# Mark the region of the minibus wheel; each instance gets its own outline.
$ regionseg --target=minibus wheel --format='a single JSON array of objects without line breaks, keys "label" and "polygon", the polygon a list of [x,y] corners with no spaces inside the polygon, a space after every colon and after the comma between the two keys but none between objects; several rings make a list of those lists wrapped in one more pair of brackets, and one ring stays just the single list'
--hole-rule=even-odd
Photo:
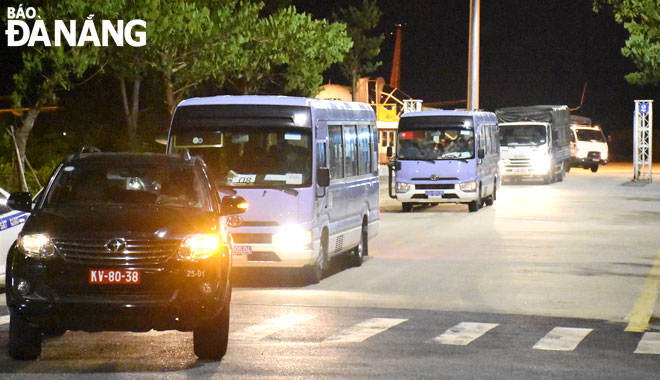
[{"label": "minibus wheel", "polygon": [[329,270],[328,245],[328,233],[325,228],[322,233],[321,240],[321,245],[318,259],[317,259],[316,263],[310,266],[306,266],[302,268],[303,274],[303,278],[306,283],[312,284],[316,284],[320,282],[323,277]]},{"label": "minibus wheel", "polygon": [[357,247],[351,251],[351,265],[355,267],[361,266],[363,262],[364,256],[368,254],[368,230],[367,225],[365,220],[362,225],[361,231],[361,235],[359,243]]},{"label": "minibus wheel", "polygon": [[590,169],[591,169],[591,172],[595,172],[594,173],[598,171],[598,164],[594,165],[592,165]]},{"label": "minibus wheel", "polygon": [[402,205],[402,211],[405,212],[411,212],[413,207],[412,203],[408,202],[403,202]]}]

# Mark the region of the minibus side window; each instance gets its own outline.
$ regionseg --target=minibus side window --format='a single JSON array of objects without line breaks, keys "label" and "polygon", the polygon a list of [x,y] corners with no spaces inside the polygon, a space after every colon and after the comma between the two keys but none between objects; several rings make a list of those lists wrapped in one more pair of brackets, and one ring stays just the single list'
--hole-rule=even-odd
[{"label": "minibus side window", "polygon": [[358,174],[357,145],[356,127],[352,125],[343,127],[344,135],[344,141],[345,163],[344,168],[346,177],[354,176]]},{"label": "minibus side window", "polygon": [[362,126],[358,126],[358,143],[359,147],[358,164],[359,173],[360,175],[369,173],[371,170],[371,150],[370,137],[369,126],[365,125],[360,125]]},{"label": "minibus side window", "polygon": [[341,126],[328,126],[329,138],[330,179],[339,179],[344,177],[343,162],[343,154],[342,133]]}]

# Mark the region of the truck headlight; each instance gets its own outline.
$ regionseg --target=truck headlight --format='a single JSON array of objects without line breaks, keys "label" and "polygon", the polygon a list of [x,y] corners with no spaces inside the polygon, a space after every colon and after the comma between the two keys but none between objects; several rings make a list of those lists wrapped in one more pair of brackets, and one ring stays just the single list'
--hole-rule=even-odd
[{"label": "truck headlight", "polygon": [[288,225],[282,227],[278,232],[273,235],[273,244],[282,250],[288,251],[306,249],[310,249],[312,241],[312,231],[296,225]]},{"label": "truck headlight", "polygon": [[551,164],[551,157],[548,156],[544,154],[544,155],[537,157],[533,162],[533,170],[536,172],[546,173],[549,171]]},{"label": "truck headlight", "polygon": [[472,192],[476,191],[477,187],[477,182],[475,181],[470,181],[472,182],[461,183],[459,184],[459,188],[461,191],[468,192]]},{"label": "truck headlight", "polygon": [[185,238],[178,250],[177,254],[178,258],[182,260],[193,261],[204,260],[218,253],[222,245],[220,237],[216,235],[193,235]]},{"label": "truck headlight", "polygon": [[409,191],[411,187],[411,185],[407,183],[397,182],[396,183],[396,192],[399,193],[405,193]]},{"label": "truck headlight", "polygon": [[50,258],[55,256],[55,247],[48,234],[36,233],[38,234],[28,234],[20,236],[18,243],[19,251],[27,256],[41,259]]}]

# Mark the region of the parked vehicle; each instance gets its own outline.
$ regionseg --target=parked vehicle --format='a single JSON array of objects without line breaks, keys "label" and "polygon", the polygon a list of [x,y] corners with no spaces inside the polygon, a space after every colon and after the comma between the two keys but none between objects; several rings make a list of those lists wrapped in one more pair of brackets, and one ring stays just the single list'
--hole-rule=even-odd
[{"label": "parked vehicle", "polygon": [[[389,196],[402,202],[403,212],[412,211],[413,204],[462,203],[467,204],[470,212],[475,212],[485,204],[491,206],[496,198],[496,193],[501,184],[499,169],[499,131],[495,115],[489,112],[473,111],[424,111],[403,114],[399,122],[396,154],[389,170]],[[392,156],[391,149],[387,155]],[[395,186],[391,184],[395,178]]]},{"label": "parked vehicle", "polygon": [[34,207],[29,193],[13,193],[7,201],[11,208],[31,213],[8,257],[6,296],[10,314],[9,353],[12,358],[25,360],[36,359],[41,353],[42,334],[58,335],[67,330],[100,331],[129,331],[168,330],[193,331],[194,353],[202,359],[219,359],[226,353],[228,338],[230,297],[231,239],[222,223],[223,216],[242,213],[247,206],[243,198],[227,196],[221,200],[202,160],[162,154],[95,153],[71,155],[59,165]]},{"label": "parked vehicle", "polygon": [[582,167],[585,169],[589,169],[593,172],[597,172],[599,165],[607,165],[609,157],[609,152],[607,140],[601,128],[592,124],[591,119],[573,115],[571,117],[571,132],[570,136],[571,146],[570,150],[571,154],[570,164],[567,168],[567,172],[572,167]]},{"label": "parked vehicle", "polygon": [[534,106],[502,108],[495,111],[499,123],[501,135],[501,173],[503,179],[520,180],[524,178],[541,178],[546,185],[556,181],[562,181],[566,170],[570,164],[570,111],[566,105],[538,105]]},{"label": "parked vehicle", "polygon": [[10,194],[0,187],[0,287],[3,287],[5,283],[5,274],[7,258],[7,253],[16,240],[18,235],[22,228],[29,214],[18,210],[13,210],[7,206],[7,200]]},{"label": "parked vehicle", "polygon": [[241,195],[252,205],[242,218],[229,218],[229,223],[234,242],[234,267],[296,268],[302,270],[307,282],[318,283],[326,271],[331,257],[343,253],[350,255],[354,265],[359,266],[368,252],[368,240],[377,234],[379,221],[377,134],[375,115],[369,104],[291,97],[265,96],[220,96],[215,97],[188,99],[179,104],[174,114],[168,140],[167,152],[182,152],[203,158],[208,163],[220,193]]}]

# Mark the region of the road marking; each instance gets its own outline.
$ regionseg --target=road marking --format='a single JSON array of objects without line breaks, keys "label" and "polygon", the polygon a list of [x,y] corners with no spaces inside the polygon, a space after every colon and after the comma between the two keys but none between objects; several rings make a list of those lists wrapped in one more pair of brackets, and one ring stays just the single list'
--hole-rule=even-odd
[{"label": "road marking", "polygon": [[660,287],[660,252],[658,252],[653,265],[646,279],[644,286],[635,306],[625,331],[630,332],[643,332],[649,330],[649,321],[655,305]]},{"label": "road marking", "polygon": [[408,320],[406,319],[384,318],[371,318],[342,331],[339,333],[324,340],[325,343],[355,343],[362,342],[371,337],[387,330]]},{"label": "road marking", "polygon": [[256,325],[250,326],[244,329],[234,333],[230,333],[230,338],[240,340],[249,340],[253,341],[260,340],[274,333],[291,327],[297,324],[313,319],[316,316],[303,314],[290,314],[270,319]]},{"label": "road marking", "polygon": [[498,326],[500,324],[484,323],[463,322],[446,331],[442,334],[432,339],[431,342],[449,345],[467,345],[480,337],[492,329]]},{"label": "road marking", "polygon": [[533,348],[539,350],[564,351],[573,351],[578,345],[593,329],[587,328],[576,328],[556,327],[547,334],[547,335],[535,344]]},{"label": "road marking", "polygon": [[3,315],[5,316],[0,316],[0,325],[8,324],[10,320],[10,316],[8,315]]},{"label": "road marking", "polygon": [[654,332],[646,332],[643,336],[638,345],[634,353],[639,354],[653,354],[660,355],[660,333]]}]

